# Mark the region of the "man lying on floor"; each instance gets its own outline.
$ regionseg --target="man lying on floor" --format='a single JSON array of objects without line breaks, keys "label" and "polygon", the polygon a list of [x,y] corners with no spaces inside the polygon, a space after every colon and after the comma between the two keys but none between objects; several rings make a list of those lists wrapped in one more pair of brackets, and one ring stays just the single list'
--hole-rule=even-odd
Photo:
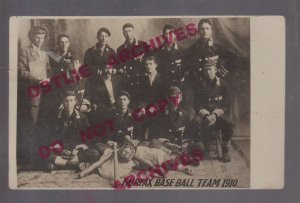
[{"label": "man lying on floor", "polygon": [[[129,142],[120,147],[117,151],[117,164],[118,178],[121,178],[135,171],[136,169],[143,170],[157,166],[161,166],[165,163],[171,163],[169,162],[177,163],[176,167],[176,171],[183,172],[191,176],[192,170],[189,168],[184,166],[182,158],[179,164],[178,156],[173,154],[168,154],[161,149],[151,148],[145,145],[140,145],[136,147],[131,143]],[[78,173],[78,178],[82,178],[90,174],[96,169],[98,169],[99,174],[103,177],[111,180],[116,179],[114,171],[114,166],[115,162],[114,157],[114,150],[111,148],[107,148],[104,153],[99,160],[85,169],[79,174]],[[167,170],[175,170],[174,165],[170,164],[165,166]],[[166,175],[163,170],[157,175],[164,176]]]}]

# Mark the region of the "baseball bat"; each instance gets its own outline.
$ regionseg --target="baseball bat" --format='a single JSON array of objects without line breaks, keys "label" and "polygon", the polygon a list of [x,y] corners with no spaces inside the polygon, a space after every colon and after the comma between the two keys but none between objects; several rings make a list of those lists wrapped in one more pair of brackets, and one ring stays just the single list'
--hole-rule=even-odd
[{"label": "baseball bat", "polygon": [[114,180],[118,180],[119,179],[118,174],[118,163],[117,148],[117,144],[115,141],[113,145],[114,160]]},{"label": "baseball bat", "polygon": [[217,136],[217,152],[218,158],[221,158],[219,159],[223,158],[222,147],[222,139],[221,130],[219,130]]}]

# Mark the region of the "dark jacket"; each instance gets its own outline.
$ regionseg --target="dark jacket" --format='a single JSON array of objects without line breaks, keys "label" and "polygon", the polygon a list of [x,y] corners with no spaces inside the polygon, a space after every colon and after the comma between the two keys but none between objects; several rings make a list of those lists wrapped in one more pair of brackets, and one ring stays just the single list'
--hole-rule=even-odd
[{"label": "dark jacket", "polygon": [[85,78],[81,78],[81,80],[77,81],[73,75],[71,70],[74,68],[74,64],[72,64],[76,61],[80,61],[78,56],[77,55],[72,49],[68,50],[67,54],[63,56],[59,56],[57,50],[56,50],[50,54],[49,53],[50,64],[52,69],[55,76],[61,75],[62,73],[66,73],[69,80],[73,80],[76,82],[72,83],[68,83],[62,82],[60,83],[62,87],[60,88],[55,88],[52,94],[53,96],[53,106],[55,106],[56,110],[60,106],[62,102],[62,98],[65,91],[74,91],[74,94],[75,92],[77,100],[79,106],[83,103],[83,96],[86,89],[86,83],[87,79]]},{"label": "dark jacket", "polygon": [[171,108],[168,108],[163,112],[161,125],[163,133],[162,132],[163,137],[171,140],[171,142],[178,143],[179,141],[182,137],[180,137],[184,135],[185,129],[190,122],[191,118],[188,111],[187,111],[180,105],[176,110]]},{"label": "dark jacket", "polygon": [[182,80],[184,76],[184,70],[182,67],[182,61],[183,53],[180,47],[179,48],[177,44],[175,44],[171,47],[170,51],[165,44],[157,53],[159,61],[159,66],[158,72],[165,76],[169,79],[169,84],[173,86],[181,87],[182,85]]},{"label": "dark jacket", "polygon": [[93,76],[89,78],[96,77],[98,73],[98,72],[102,70],[109,64],[109,60],[112,55],[115,55],[115,51],[107,44],[106,45],[103,52],[101,52],[100,45],[98,42],[97,44],[90,48],[85,52],[84,59],[84,64],[86,64],[90,67],[92,75]]},{"label": "dark jacket", "polygon": [[[147,42],[140,41],[135,39],[133,43],[131,45],[129,42],[125,41],[117,50],[117,54],[119,62],[117,66],[117,70],[120,75],[124,78],[126,84],[126,88],[128,89],[131,96],[131,98],[132,104],[136,102],[139,98],[138,98],[141,94],[142,90],[141,87],[143,76],[143,74],[145,70],[144,63],[144,59],[147,53],[144,53],[143,45],[144,47],[146,43]],[[132,49],[135,46],[140,46],[140,51],[135,51],[138,53],[142,52],[143,54],[140,56],[134,56]],[[130,59],[126,58],[122,59],[121,54],[123,52],[128,52],[128,57],[129,55]]]},{"label": "dark jacket", "polygon": [[53,75],[57,76],[63,72],[69,72],[67,73],[71,75],[71,73],[70,69],[74,68],[73,62],[76,61],[80,61],[78,55],[72,50],[70,48],[64,56],[60,56],[58,50],[54,50],[53,52],[48,52],[50,65],[53,71]]},{"label": "dark jacket", "polygon": [[225,116],[228,117],[230,112],[231,102],[231,94],[229,85],[222,79],[220,78],[216,78],[216,79],[212,81],[204,80],[201,86],[197,88],[193,89],[195,95],[194,106],[196,113],[203,109],[207,110],[211,115],[212,112],[213,114],[215,109],[220,109],[224,112],[223,113],[222,115],[217,115],[217,117],[221,116]]},{"label": "dark jacket", "polygon": [[183,60],[183,65],[184,69],[188,72],[188,78],[189,82],[193,82],[198,81],[203,79],[202,65],[207,59],[213,60],[217,62],[218,74],[223,77],[235,66],[235,61],[236,57],[234,53],[230,50],[223,46],[219,44],[214,43],[211,47],[207,39],[199,39],[196,43],[186,50]]},{"label": "dark jacket", "polygon": [[[87,83],[87,87],[86,91],[84,95],[84,99],[88,100],[91,104],[95,104],[97,105],[97,109],[106,111],[110,109],[111,105],[109,97],[109,94],[103,79],[99,76],[98,76],[97,80],[92,80],[94,81],[89,80]],[[115,99],[117,99],[117,96],[120,91],[125,90],[124,83],[123,79],[118,75],[112,75],[111,78],[112,86]]]},{"label": "dark jacket", "polygon": [[113,119],[114,121],[114,130],[113,132],[109,131],[105,137],[105,140],[109,140],[117,142],[119,146],[122,146],[124,144],[125,140],[125,136],[128,135],[133,139],[134,121],[132,117],[132,113],[130,109],[129,108],[125,114],[122,113],[117,109],[114,110],[112,110],[108,115],[108,119]]},{"label": "dark jacket", "polygon": [[[86,116],[82,113],[75,109],[74,110],[73,114],[68,118],[63,109],[58,113],[58,115],[56,120],[54,123],[54,130],[53,135],[64,143],[64,148],[68,150],[70,150],[74,149],[76,145],[82,144],[82,141],[80,137],[80,131],[86,131],[89,126],[89,122]],[[50,138],[53,139],[53,137]]]},{"label": "dark jacket", "polygon": [[161,73],[157,73],[152,83],[152,85],[150,85],[150,81],[148,76],[145,73],[143,76],[142,90],[143,90],[142,96],[140,99],[140,103],[146,104],[147,105],[153,103],[155,103],[166,98],[167,96],[167,92],[170,85],[168,83],[168,79],[160,74]]}]

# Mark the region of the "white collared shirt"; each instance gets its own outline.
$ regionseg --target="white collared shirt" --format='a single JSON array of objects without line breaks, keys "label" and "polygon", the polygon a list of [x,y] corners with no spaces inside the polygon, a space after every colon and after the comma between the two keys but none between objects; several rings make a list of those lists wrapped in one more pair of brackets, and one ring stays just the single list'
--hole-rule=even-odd
[{"label": "white collared shirt", "polygon": [[35,52],[37,52],[40,59],[41,60],[45,61],[46,57],[46,52],[42,50],[38,47],[33,44],[31,44],[32,47]]},{"label": "white collared shirt", "polygon": [[150,80],[150,85],[152,85],[155,78],[157,74],[157,72],[154,72],[152,75],[148,74],[149,82]]},{"label": "white collared shirt", "polygon": [[112,104],[114,104],[116,102],[115,99],[113,89],[112,83],[111,79],[105,79],[104,82],[106,87],[108,91],[110,102]]}]

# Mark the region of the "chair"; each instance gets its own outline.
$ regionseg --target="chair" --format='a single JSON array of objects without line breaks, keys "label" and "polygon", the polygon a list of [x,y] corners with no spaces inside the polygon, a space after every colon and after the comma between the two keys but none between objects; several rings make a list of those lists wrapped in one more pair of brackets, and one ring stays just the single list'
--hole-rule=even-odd
[{"label": "chair", "polygon": [[220,159],[224,158],[223,157],[222,146],[222,133],[220,129],[217,129],[213,127],[210,127],[207,131],[207,133],[204,140],[204,144],[205,146],[207,155],[210,157],[211,146],[212,144],[216,146],[215,149],[216,149],[215,153],[217,154],[217,158]]}]

